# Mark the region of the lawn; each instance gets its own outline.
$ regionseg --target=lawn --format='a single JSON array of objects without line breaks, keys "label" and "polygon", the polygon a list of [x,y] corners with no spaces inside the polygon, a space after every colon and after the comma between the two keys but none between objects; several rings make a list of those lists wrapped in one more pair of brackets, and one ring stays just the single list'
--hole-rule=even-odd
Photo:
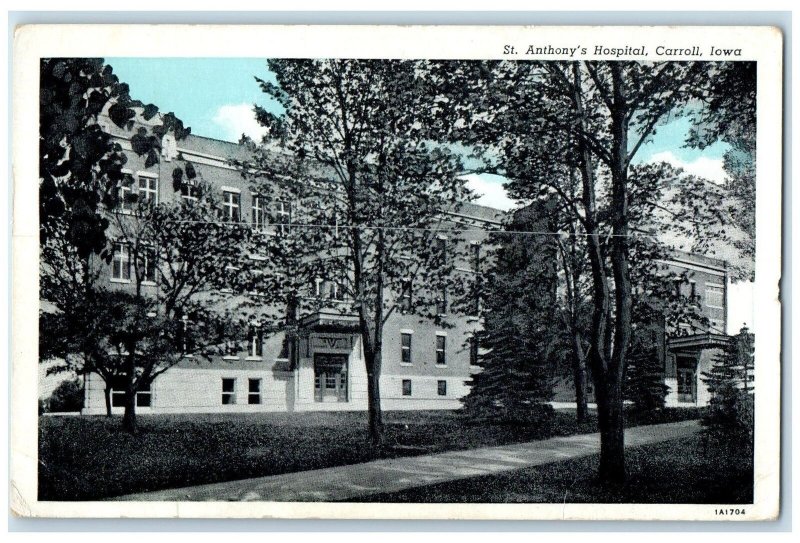
[{"label": "lawn", "polygon": [[[131,493],[271,475],[364,462],[378,458],[395,457],[506,444],[597,431],[594,418],[578,426],[573,410],[559,410],[549,424],[500,424],[478,423],[460,412],[385,412],[387,447],[379,453],[373,453],[366,437],[366,413],[291,413],[139,416],[140,433],[133,436],[121,431],[119,417],[39,417],[39,500],[94,500]],[[695,416],[695,412],[685,411],[650,420],[631,421],[631,424],[654,423]]]},{"label": "lawn", "polygon": [[598,455],[530,468],[495,476],[483,476],[411,489],[396,493],[365,496],[358,501],[367,502],[418,503],[637,503],[748,504],[753,502],[753,470],[752,457],[745,446],[711,440],[706,442],[704,433],[680,439],[626,450],[628,478],[624,486],[612,488],[599,484],[596,479]]}]

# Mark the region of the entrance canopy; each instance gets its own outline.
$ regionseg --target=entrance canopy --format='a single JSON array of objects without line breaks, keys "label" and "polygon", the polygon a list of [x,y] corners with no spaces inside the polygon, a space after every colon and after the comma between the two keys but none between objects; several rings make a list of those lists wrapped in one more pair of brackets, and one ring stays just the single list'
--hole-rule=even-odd
[{"label": "entrance canopy", "polygon": [[323,332],[356,333],[359,331],[359,321],[357,315],[342,314],[332,310],[323,309],[306,316],[300,322],[300,328],[308,332]]},{"label": "entrance canopy", "polygon": [[669,338],[668,343],[669,350],[673,352],[680,351],[695,351],[713,348],[724,348],[730,341],[732,337],[722,334],[705,333],[703,334],[697,334],[682,336],[677,336]]}]

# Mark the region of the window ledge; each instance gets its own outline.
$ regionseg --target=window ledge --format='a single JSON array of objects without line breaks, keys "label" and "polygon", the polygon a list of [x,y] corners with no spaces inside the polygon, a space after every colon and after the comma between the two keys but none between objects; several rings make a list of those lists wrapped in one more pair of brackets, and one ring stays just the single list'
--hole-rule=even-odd
[{"label": "window ledge", "polygon": [[440,368],[446,368],[449,366],[446,364],[435,364],[435,367]]},{"label": "window ledge", "polygon": [[263,357],[259,356],[247,356],[245,359],[245,360],[250,361],[263,361]]},{"label": "window ledge", "polygon": [[239,360],[240,358],[239,356],[227,355],[222,356],[223,360]]},{"label": "window ledge", "polygon": [[400,366],[409,367],[413,367],[413,363],[410,363],[400,362]]},{"label": "window ledge", "polygon": [[131,280],[127,279],[123,279],[115,278],[111,277],[113,278],[110,278],[110,282],[114,283],[125,284],[130,284],[131,282]]},{"label": "window ledge", "polygon": [[152,281],[142,281],[141,285],[144,286],[156,286],[157,284],[156,282]]}]

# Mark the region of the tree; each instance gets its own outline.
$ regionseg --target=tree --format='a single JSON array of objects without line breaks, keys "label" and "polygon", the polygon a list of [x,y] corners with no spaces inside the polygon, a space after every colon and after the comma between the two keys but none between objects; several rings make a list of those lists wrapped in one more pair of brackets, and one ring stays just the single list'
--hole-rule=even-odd
[{"label": "tree", "polygon": [[715,75],[698,93],[697,106],[693,114],[694,127],[687,139],[687,145],[703,149],[718,141],[726,143],[730,146],[724,155],[724,168],[727,175],[727,187],[731,201],[729,206],[733,224],[744,234],[743,238],[732,241],[744,260],[735,269],[739,278],[753,280],[755,253],[755,199],[757,74],[755,62],[731,62],[720,64]]},{"label": "tree", "polygon": [[39,356],[41,362],[55,362],[47,370],[48,375],[59,373],[73,373],[79,376],[95,373],[103,379],[106,414],[111,417],[111,386],[115,379],[124,376],[123,367],[108,341],[113,329],[114,317],[116,313],[117,300],[116,293],[94,287],[90,289],[73,291],[70,300],[56,306],[67,310],[41,311],[39,322]]},{"label": "tree", "polygon": [[[449,123],[451,137],[473,147],[489,160],[485,170],[503,175],[511,180],[507,187],[515,198],[529,201],[544,191],[553,191],[561,198],[563,210],[578,224],[586,245],[585,253],[591,285],[591,322],[586,356],[594,382],[601,439],[599,475],[604,482],[618,483],[625,479],[623,407],[625,377],[632,334],[633,288],[631,277],[631,244],[638,234],[634,229],[635,195],[651,193],[652,176],[640,177],[632,175],[634,158],[668,115],[680,114],[710,76],[708,63],[655,63],[586,61],[582,62],[503,62],[443,63],[437,78],[449,91],[453,107],[455,119]],[[685,218],[695,218],[713,206],[690,206],[675,213]],[[578,190],[573,193],[567,189],[571,170],[577,173]],[[692,196],[701,203],[707,190]],[[703,220],[692,220],[693,227],[701,228]],[[641,213],[647,206],[637,206]]]},{"label": "tree", "polygon": [[569,346],[563,342],[563,335],[552,327],[559,319],[560,307],[557,303],[558,266],[556,238],[551,236],[515,235],[515,232],[538,232],[546,230],[549,216],[545,203],[540,203],[517,212],[505,232],[492,235],[492,243],[498,247],[491,258],[494,264],[485,278],[482,290],[484,329],[475,335],[482,352],[477,358],[481,371],[472,377],[469,393],[463,400],[466,409],[478,418],[497,419],[505,421],[543,421],[553,410],[547,403],[553,398],[554,368]]},{"label": "tree", "polygon": [[83,384],[79,378],[63,380],[53,391],[47,401],[47,412],[78,412],[83,408],[84,390]]},{"label": "tree", "polygon": [[[151,121],[158,113],[158,107],[131,99],[127,85],[119,81],[111,67],[98,58],[47,58],[40,62],[40,242],[40,296],[45,302],[40,315],[40,361],[60,359],[50,372],[72,371],[81,374],[95,372],[105,380],[106,412],[110,415],[110,383],[121,371],[119,360],[108,353],[109,313],[115,305],[112,294],[97,288],[98,270],[111,258],[107,236],[109,221],[106,211],[119,205],[119,187],[125,178],[122,169],[128,159],[122,148],[101,125],[100,116],[105,115],[118,127],[132,130],[137,115]],[[168,132],[180,140],[191,132],[171,113],[167,113],[149,130],[139,126],[130,139],[133,152],[146,157],[145,164],[150,166],[158,162],[162,139]],[[182,175],[182,169],[176,166],[175,173]]]},{"label": "tree", "polygon": [[[104,111],[116,126],[132,128],[138,110],[146,121],[155,118],[159,109],[152,104],[146,105],[130,97],[128,85],[119,81],[112,68],[100,58],[45,58],[40,63],[40,156],[39,169],[40,233],[42,245],[46,244],[55,229],[75,248],[80,258],[99,253],[106,247],[105,231],[108,225],[102,210],[116,205],[116,187],[123,179],[122,169],[127,159],[121,147],[100,125],[98,118]],[[162,116],[162,122],[153,128],[151,134],[141,127],[131,138],[132,149],[141,156],[146,156],[147,166],[158,163],[162,137],[171,130],[179,140],[190,132],[171,112]]]},{"label": "tree", "polygon": [[182,199],[158,203],[146,200],[136,201],[129,212],[113,211],[110,232],[115,241],[114,259],[131,281],[131,289],[113,294],[119,301],[119,311],[110,322],[111,332],[107,342],[114,346],[126,380],[123,427],[134,434],[137,430],[136,413],[136,396],[139,391],[148,389],[154,380],[190,355],[200,358],[226,352],[233,338],[242,338],[245,323],[235,316],[242,301],[229,293],[236,282],[240,263],[248,257],[241,251],[249,242],[251,230],[246,223],[224,220],[218,203],[201,180],[195,183],[197,200]]},{"label": "tree", "polygon": [[745,326],[737,335],[732,337],[731,340],[715,358],[709,371],[702,374],[703,380],[707,385],[711,398],[705,422],[710,426],[743,431],[753,434],[753,371],[754,367],[753,344],[753,336]]},{"label": "tree", "polygon": [[[420,315],[441,320],[448,293],[461,287],[453,274],[453,255],[457,249],[457,227],[445,224],[445,216],[468,198],[458,160],[449,150],[430,141],[428,128],[434,100],[418,73],[423,63],[406,61],[312,60],[269,60],[269,69],[276,75],[277,85],[258,79],[263,91],[278,101],[287,112],[280,117],[256,107],[257,119],[269,129],[269,139],[289,151],[306,175],[298,178],[276,169],[274,154],[266,149],[243,169],[261,177],[254,188],[274,210],[282,202],[292,202],[291,226],[281,233],[303,241],[294,245],[309,261],[323,259],[327,270],[341,279],[343,291],[352,301],[348,309],[357,315],[368,381],[369,432],[374,447],[382,444],[380,379],[383,349],[383,327],[387,319],[404,304],[413,287],[414,304],[408,308]],[[295,288],[290,285],[280,294],[284,299]],[[439,241],[444,232],[448,240]]]}]

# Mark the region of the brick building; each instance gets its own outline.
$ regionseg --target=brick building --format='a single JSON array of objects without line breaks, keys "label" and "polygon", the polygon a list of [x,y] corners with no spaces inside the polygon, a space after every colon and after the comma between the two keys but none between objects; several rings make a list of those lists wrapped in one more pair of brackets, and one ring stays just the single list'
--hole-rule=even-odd
[{"label": "brick building", "polygon": [[[714,359],[731,338],[727,334],[727,317],[729,272],[725,261],[682,251],[674,251],[670,260],[659,263],[664,273],[687,274],[688,282],[677,282],[676,287],[681,295],[695,304],[699,314],[708,319],[708,325],[693,327],[683,326],[678,329],[669,325],[657,331],[659,366],[663,368],[664,382],[669,388],[664,403],[669,407],[687,407],[707,405],[710,399],[708,390],[702,379],[702,374],[710,369]],[[559,403],[575,402],[574,386],[570,378],[561,378],[557,384],[555,401]],[[589,402],[593,401],[592,387],[589,381],[588,390]]]},{"label": "brick building", "polygon": [[[317,310],[300,315],[296,356],[291,361],[285,333],[247,335],[229,354],[207,358],[188,356],[154,381],[149,390],[138,392],[137,408],[140,413],[296,411],[315,410],[366,410],[367,384],[357,318],[340,309],[344,301],[335,283],[319,280],[301,295],[318,299]],[[477,317],[449,315],[447,327],[413,314],[395,311],[385,324],[381,384],[383,409],[457,409],[468,390],[464,382],[468,380],[478,352],[470,337],[478,325]],[[177,193],[172,182],[173,161],[178,155],[193,166],[199,179],[211,184],[232,219],[264,223],[265,209],[238,170],[228,162],[232,159],[247,159],[246,150],[237,144],[191,135],[177,142],[168,135],[164,138],[161,161],[147,168],[144,158],[128,152],[126,186],[121,189],[158,203],[177,198],[195,198],[190,184]],[[500,228],[503,212],[466,202],[443,221],[471,228],[468,257],[456,264],[460,273],[474,273],[472,258],[480,256],[481,242],[491,230]],[[115,245],[111,263],[102,279],[114,288],[132,288],[130,257],[124,244]],[[84,414],[105,414],[104,381],[96,374],[87,375]],[[100,117],[103,127],[127,151],[131,151],[129,132]],[[124,404],[124,382],[112,386],[112,412],[122,412]],[[154,293],[158,286],[158,275],[154,268],[142,287]],[[292,203],[286,201],[271,213],[290,216]],[[442,311],[448,312],[446,299]],[[137,117],[138,123],[149,123]]]},{"label": "brick building", "polygon": [[[247,335],[229,354],[206,358],[188,356],[154,381],[149,390],[138,392],[137,407],[140,413],[296,411],[323,410],[366,410],[367,381],[356,317],[340,310],[345,302],[335,283],[318,281],[303,294],[318,299],[317,310],[300,315],[296,355],[291,361],[285,333]],[[465,384],[476,369],[478,345],[470,339],[480,323],[476,316],[453,316],[448,327],[399,310],[385,323],[381,383],[382,408],[389,410],[416,409],[458,409],[469,388]],[[164,138],[161,161],[149,167],[131,149],[130,132],[101,117],[101,125],[128,153],[126,190],[153,202],[195,198],[191,184],[176,192],[172,180],[173,161],[179,156],[193,166],[199,178],[211,183],[232,219],[263,223],[266,210],[230,159],[248,159],[247,152],[241,145],[194,135],[178,141],[168,135]],[[692,330],[678,337],[671,329],[664,332],[663,361],[665,383],[670,387],[667,405],[704,405],[709,397],[699,375],[709,367],[713,355],[725,342],[728,273],[724,262],[683,252],[664,264],[665,269],[689,270],[691,280],[685,294],[695,298],[712,324],[707,330]],[[503,211],[468,203],[447,215],[446,220],[471,229],[468,256],[456,266],[463,273],[474,273],[488,233],[501,227]],[[124,244],[117,244],[102,279],[114,288],[132,288],[130,258]],[[84,414],[105,414],[104,380],[94,373],[86,377]],[[124,383],[112,383],[112,412],[122,413],[124,403]],[[558,386],[556,401],[575,401],[568,379]],[[154,266],[142,287],[154,293],[159,279]],[[281,202],[273,214],[290,217],[292,202]],[[136,118],[140,124],[158,123],[158,116],[150,121]]]}]

